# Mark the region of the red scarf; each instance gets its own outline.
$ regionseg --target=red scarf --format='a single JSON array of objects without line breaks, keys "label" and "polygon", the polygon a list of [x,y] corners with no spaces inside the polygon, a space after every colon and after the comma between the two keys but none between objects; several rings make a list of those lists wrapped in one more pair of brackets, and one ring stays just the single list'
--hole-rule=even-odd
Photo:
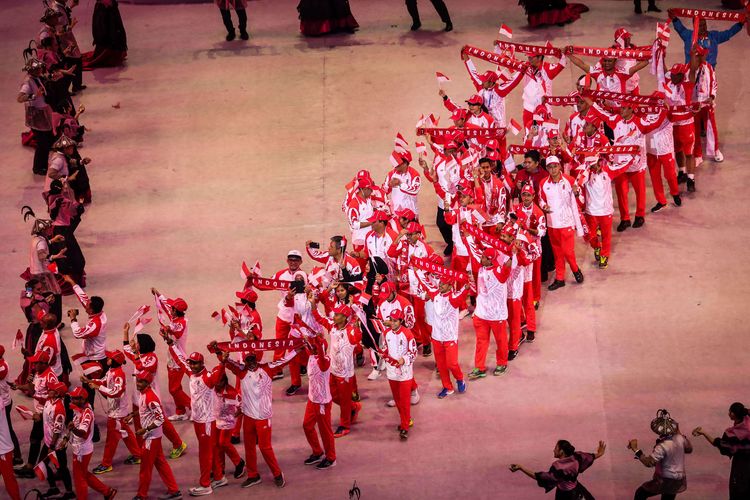
[{"label": "red scarf", "polygon": [[453,270],[437,264],[433,263],[426,259],[422,258],[412,258],[410,262],[411,265],[416,268],[422,270],[432,273],[437,274],[442,277],[447,277],[460,282],[464,283],[468,281],[468,275],[463,272]]},{"label": "red scarf", "polygon": [[266,290],[270,289],[275,290],[289,290],[292,281],[284,280],[278,280],[269,278],[253,277],[248,277],[248,284],[252,286],[261,287]]},{"label": "red scarf", "polygon": [[452,137],[461,132],[465,138],[500,139],[504,137],[506,132],[506,128],[482,128],[478,127],[464,128],[455,127],[451,128],[421,127],[415,132],[418,136],[427,134],[433,137]]},{"label": "red scarf", "polygon": [[207,345],[208,351],[214,353],[218,351],[229,352],[258,351],[266,351],[279,349],[292,350],[303,344],[303,340],[299,338],[286,338],[282,339],[277,339],[242,341],[234,343],[228,342],[217,342],[215,350],[212,345]]},{"label": "red scarf", "polygon": [[601,99],[620,102],[620,103],[639,104],[653,106],[663,106],[664,102],[663,98],[648,96],[629,94],[625,94],[616,92],[595,90],[588,90],[584,89],[581,94],[596,99]]},{"label": "red scarf", "polygon": [[598,57],[603,58],[615,58],[641,60],[649,60],[652,56],[651,46],[640,48],[629,48],[625,49],[621,48],[604,48],[581,46],[572,46],[573,54]]},{"label": "red scarf", "polygon": [[579,97],[576,93],[576,95],[562,96],[546,96],[544,99],[544,103],[551,106],[573,106],[577,104]]},{"label": "red scarf", "polygon": [[562,53],[560,49],[553,47],[549,45],[545,46],[531,45],[495,40],[494,43],[497,47],[503,50],[509,50],[535,56],[537,55],[561,57]]},{"label": "red scarf", "polygon": [[[744,22],[748,16],[748,12],[732,12],[720,10],[695,9],[685,8],[673,8],[668,10],[669,14],[675,17],[702,18],[702,19],[719,21]],[[747,7],[748,11],[750,11],[750,3]]]},{"label": "red scarf", "polygon": [[524,72],[529,76],[533,78],[535,73],[534,69],[528,62],[524,62],[502,56],[493,52],[467,45],[462,48],[461,52],[515,71],[520,71]]},{"label": "red scarf", "polygon": [[508,148],[508,152],[513,155],[525,155],[529,151],[534,150],[539,152],[544,157],[548,156],[549,151],[549,147],[534,147],[518,145],[509,145]]}]

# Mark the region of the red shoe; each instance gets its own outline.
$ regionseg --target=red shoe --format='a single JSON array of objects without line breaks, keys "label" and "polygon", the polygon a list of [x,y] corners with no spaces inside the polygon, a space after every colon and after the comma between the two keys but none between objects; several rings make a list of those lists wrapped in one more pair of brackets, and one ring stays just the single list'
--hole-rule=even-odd
[{"label": "red shoe", "polygon": [[334,438],[339,438],[348,435],[351,431],[347,428],[345,428],[340,426],[340,428],[339,426],[334,434]]},{"label": "red shoe", "polygon": [[358,417],[358,415],[362,408],[362,404],[358,402],[354,402],[352,406],[352,415],[351,420],[352,424],[356,422]]}]

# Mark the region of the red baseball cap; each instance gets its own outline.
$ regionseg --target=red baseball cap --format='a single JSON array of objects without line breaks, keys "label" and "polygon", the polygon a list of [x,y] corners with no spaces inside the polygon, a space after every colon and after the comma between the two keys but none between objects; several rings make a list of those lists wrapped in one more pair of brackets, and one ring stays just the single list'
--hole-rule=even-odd
[{"label": "red baseball cap", "polygon": [[370,177],[363,177],[358,179],[358,183],[357,184],[358,188],[364,189],[367,188],[372,188],[376,185]]},{"label": "red baseball cap", "polygon": [[452,141],[448,141],[445,145],[445,149],[458,149],[458,145],[455,141],[451,140]]},{"label": "red baseball cap", "polygon": [[670,69],[670,73],[673,74],[687,74],[689,70],[689,64],[675,63]]},{"label": "red baseball cap", "polygon": [[73,398],[77,398],[75,397],[86,399],[88,398],[88,391],[82,387],[76,387],[72,389],[71,389],[68,394]]},{"label": "red baseball cap", "polygon": [[371,179],[371,175],[369,171],[365,169],[358,171],[356,177],[358,179]]},{"label": "red baseball cap", "polygon": [[41,350],[26,359],[31,363],[38,362],[48,364],[50,363],[50,354],[46,351]]},{"label": "red baseball cap", "polygon": [[707,48],[699,44],[695,46],[694,53],[700,56],[705,56],[710,52]]},{"label": "red baseball cap", "polygon": [[62,394],[66,392],[67,390],[67,385],[64,383],[58,380],[53,380],[47,384],[47,389],[50,391],[54,391]]},{"label": "red baseball cap", "polygon": [[105,354],[107,358],[111,359],[121,364],[125,363],[125,357],[124,353],[120,350],[112,350],[114,351],[105,350]]},{"label": "red baseball cap", "polygon": [[513,223],[509,223],[502,227],[501,233],[507,235],[515,237],[517,231],[515,226]]},{"label": "red baseball cap", "polygon": [[497,73],[491,70],[486,71],[486,72],[479,76],[480,81],[484,83],[485,82],[495,82],[499,79]]},{"label": "red baseball cap", "polygon": [[388,215],[385,211],[381,210],[375,210],[372,216],[367,219],[368,222],[375,222],[382,221],[386,222],[390,219]]},{"label": "red baseball cap", "polygon": [[385,300],[389,298],[391,294],[395,291],[395,285],[391,282],[387,281],[380,286],[380,290],[378,295],[381,299]]},{"label": "red baseball cap", "polygon": [[247,289],[245,290],[236,292],[235,294],[237,298],[253,303],[257,302],[258,298],[258,294],[252,289]]},{"label": "red baseball cap", "polygon": [[344,304],[339,304],[335,306],[334,306],[332,310],[333,314],[341,314],[347,317],[351,316],[352,312],[351,308],[348,305]]},{"label": "red baseball cap", "polygon": [[532,183],[525,183],[522,188],[521,190],[521,194],[529,194],[534,195],[535,193],[534,187]]},{"label": "red baseball cap", "polygon": [[473,196],[474,185],[466,179],[462,179],[458,184],[457,189],[464,195]]},{"label": "red baseball cap", "polygon": [[202,353],[198,352],[192,352],[187,359],[188,362],[196,362],[194,363],[204,362],[204,357]]},{"label": "red baseball cap", "polygon": [[493,247],[486,247],[483,252],[483,256],[484,256],[492,260],[496,259],[498,255],[498,250]]},{"label": "red baseball cap", "polygon": [[471,105],[482,105],[483,103],[483,99],[480,95],[476,94],[473,94],[466,102]]},{"label": "red baseball cap", "polygon": [[2,345],[0,345],[0,357],[3,357],[5,352],[5,347]]},{"label": "red baseball cap", "polygon": [[185,312],[188,308],[187,304],[184,299],[177,297],[179,298],[171,299],[167,299],[167,304],[176,310],[181,312]]},{"label": "red baseball cap", "polygon": [[422,227],[419,223],[412,221],[406,226],[407,233],[421,233],[422,229]]},{"label": "red baseball cap", "polygon": [[402,208],[404,209],[398,210],[394,213],[399,217],[403,217],[407,219],[412,221],[416,219],[416,215],[412,210],[407,208]]},{"label": "red baseball cap", "polygon": [[602,122],[601,118],[591,113],[588,113],[585,118],[585,123],[589,123],[593,126],[598,129],[601,126]]},{"label": "red baseball cap", "polygon": [[404,314],[402,310],[400,309],[395,309],[391,311],[389,315],[389,319],[394,320],[399,320],[403,321],[404,319]]}]

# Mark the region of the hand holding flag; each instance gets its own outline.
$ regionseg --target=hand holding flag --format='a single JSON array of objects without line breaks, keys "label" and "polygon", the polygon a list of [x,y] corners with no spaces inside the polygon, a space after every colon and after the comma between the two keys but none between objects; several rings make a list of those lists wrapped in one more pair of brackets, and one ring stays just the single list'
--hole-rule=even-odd
[{"label": "hand holding flag", "polygon": [[450,82],[450,78],[443,74],[439,72],[436,72],[436,76],[439,88],[442,89],[442,85],[445,83]]}]

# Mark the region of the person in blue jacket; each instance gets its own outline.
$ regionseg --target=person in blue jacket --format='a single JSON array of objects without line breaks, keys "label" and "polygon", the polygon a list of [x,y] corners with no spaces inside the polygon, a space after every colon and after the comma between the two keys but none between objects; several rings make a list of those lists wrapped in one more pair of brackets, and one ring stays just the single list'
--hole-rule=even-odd
[{"label": "person in blue jacket", "polygon": [[[707,23],[705,19],[700,19],[699,24],[698,43],[708,49],[707,61],[713,68],[717,67],[718,45],[727,41],[737,34],[743,28],[743,23],[736,23],[727,30],[720,31],[707,29]],[[684,43],[685,63],[689,63],[691,55],[691,45],[693,34],[693,30],[688,28],[677,18],[670,15],[675,29],[678,34]]]}]

